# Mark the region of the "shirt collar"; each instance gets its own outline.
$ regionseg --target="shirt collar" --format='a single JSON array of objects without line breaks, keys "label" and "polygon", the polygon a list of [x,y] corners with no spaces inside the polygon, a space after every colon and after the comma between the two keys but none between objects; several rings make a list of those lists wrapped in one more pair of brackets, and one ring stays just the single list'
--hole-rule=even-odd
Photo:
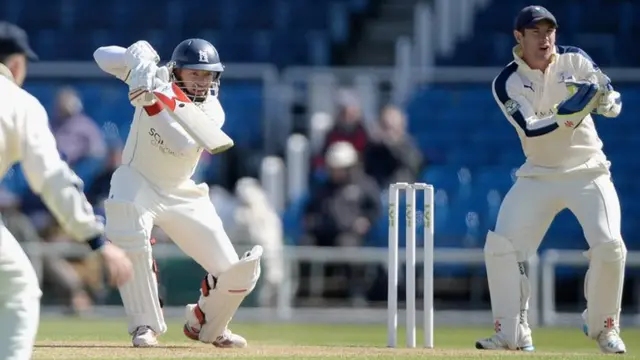
[{"label": "shirt collar", "polygon": [[0,63],[0,76],[3,76],[7,78],[13,82],[15,82],[14,78],[11,72],[8,67],[7,67],[3,64]]},{"label": "shirt collar", "polygon": [[[512,52],[514,57],[514,61],[518,64],[518,66],[523,68],[528,71],[534,71],[534,70],[530,68],[526,62],[522,59],[522,50],[520,45],[517,45],[513,47]],[[558,54],[558,50],[557,45],[554,49],[551,59],[551,64],[553,64],[557,59]]]}]

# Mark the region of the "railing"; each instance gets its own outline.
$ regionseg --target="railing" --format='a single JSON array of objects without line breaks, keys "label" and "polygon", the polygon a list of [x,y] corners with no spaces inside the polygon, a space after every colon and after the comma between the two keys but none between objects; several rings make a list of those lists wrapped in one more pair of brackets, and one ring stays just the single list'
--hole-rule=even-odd
[{"label": "railing", "polygon": [[[312,82],[314,75],[321,73],[334,78],[337,83],[346,84],[351,84],[357,76],[369,74],[375,76],[380,83],[389,82],[393,80],[394,67],[361,67],[357,66],[349,67],[338,66],[329,68],[300,66],[292,66],[281,71],[280,78],[285,84],[303,85]],[[442,66],[437,66],[433,75],[432,82],[436,83],[485,84],[490,85],[494,78],[502,71],[504,67]],[[609,68],[603,67],[602,71],[608,75],[614,83],[640,83],[640,68]],[[416,81],[423,82],[427,79],[417,76]],[[419,69],[415,68],[415,74],[420,74]]]},{"label": "railing", "polygon": [[476,11],[483,8],[487,2],[482,0],[435,0],[431,2],[419,1],[414,8],[413,22],[414,28],[412,38],[397,38],[396,43],[396,50],[395,73],[392,90],[392,102],[398,105],[404,105],[415,85],[419,82],[430,83],[434,72],[435,60],[437,56],[452,57],[459,41],[469,38],[472,34]]},{"label": "railing", "polygon": [[[541,303],[542,322],[545,324],[565,324],[569,322],[572,314],[560,313],[556,310],[555,301],[555,281],[556,275],[555,271],[558,266],[566,266],[577,267],[586,269],[589,265],[589,261],[580,251],[568,250],[549,250],[544,253],[541,263],[541,286],[542,290],[541,294],[542,298]],[[626,264],[627,268],[640,268],[640,252],[628,252]],[[636,326],[640,326],[640,296],[636,292],[635,297],[636,315],[632,322]],[[635,285],[636,290],[640,290],[640,284],[638,281]]]},{"label": "railing", "polygon": [[[376,264],[387,267],[387,250],[383,248],[349,248],[303,247],[285,246],[283,255],[285,274],[283,282],[279,285],[276,309],[243,309],[240,314],[240,318],[256,321],[294,321],[347,322],[384,322],[386,309],[366,308],[295,308],[292,304],[297,285],[297,281],[294,270],[298,263],[306,262],[324,265],[333,263]],[[549,250],[539,258],[532,258],[529,265],[529,273],[532,289],[530,305],[530,320],[533,326],[540,320],[539,325],[548,326],[571,324],[575,326],[581,323],[579,314],[559,314],[555,312],[554,283],[554,270],[557,265],[574,265],[587,266],[587,261],[582,256],[580,251],[563,251]],[[42,276],[41,255],[45,252],[57,252],[66,256],[81,256],[89,252],[88,247],[74,243],[25,243],[24,246],[39,276]],[[434,254],[434,266],[443,265],[462,264],[484,267],[484,255],[482,249],[436,248]],[[475,324],[490,323],[491,317],[489,311],[472,311],[466,310],[438,311],[437,306],[435,318],[437,323],[459,324]],[[187,256],[173,244],[157,244],[152,251],[157,259],[183,259]],[[640,314],[633,316],[623,315],[623,325],[628,326],[640,326]],[[628,252],[628,266],[640,266],[640,252]],[[417,263],[421,265],[423,252],[417,251]],[[168,309],[178,314],[183,310]],[[404,251],[400,251],[399,257],[404,259]],[[542,298],[542,304],[537,300]]]},{"label": "railing", "polygon": [[416,4],[414,12],[414,32],[413,37],[415,46],[414,51],[415,64],[418,69],[420,78],[429,79],[435,65],[435,59],[437,54],[435,50],[435,16],[431,5],[424,2],[420,2]]},{"label": "railing", "polygon": [[411,71],[414,67],[413,51],[414,47],[410,38],[408,37],[400,37],[395,44],[395,66],[392,84],[391,102],[398,106],[403,106],[415,84],[415,82],[412,71]]}]

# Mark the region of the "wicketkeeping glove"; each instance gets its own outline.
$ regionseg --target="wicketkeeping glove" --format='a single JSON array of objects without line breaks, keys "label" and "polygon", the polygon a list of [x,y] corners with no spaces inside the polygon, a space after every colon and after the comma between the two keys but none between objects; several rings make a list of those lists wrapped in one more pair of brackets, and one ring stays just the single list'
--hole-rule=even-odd
[{"label": "wicketkeeping glove", "polygon": [[622,105],[621,94],[613,89],[613,88],[609,83],[603,91],[601,91],[602,94],[596,108],[592,112],[596,114],[602,115],[606,117],[616,117],[620,112]]},{"label": "wicketkeeping glove", "polygon": [[614,90],[611,84],[611,81],[609,77],[600,71],[595,71],[588,75],[589,81],[599,84],[600,93],[599,100],[596,106],[592,111],[592,113],[602,115],[606,117],[617,117],[621,110],[622,105],[620,93]]},{"label": "wicketkeeping glove", "polygon": [[560,118],[565,118],[569,117],[574,118],[579,121],[592,111],[598,103],[599,99],[599,85],[588,82],[567,82],[566,84],[571,96],[557,105],[557,109],[556,116]]}]

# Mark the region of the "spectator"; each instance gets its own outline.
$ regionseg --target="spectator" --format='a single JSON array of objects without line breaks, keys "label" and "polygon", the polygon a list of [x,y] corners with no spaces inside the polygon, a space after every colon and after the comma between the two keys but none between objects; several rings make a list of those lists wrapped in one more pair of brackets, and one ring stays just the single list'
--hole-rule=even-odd
[{"label": "spectator", "polygon": [[[363,173],[359,163],[357,150],[348,142],[340,141],[334,143],[328,148],[325,160],[329,177],[327,182],[319,185],[311,190],[310,198],[303,215],[303,225],[306,235],[301,242],[306,245],[324,246],[355,247],[362,246],[371,226],[381,214],[380,190],[372,178]],[[345,267],[340,265],[336,270],[346,277],[351,299],[359,303],[365,299],[368,286],[365,282],[366,267],[360,266]]]},{"label": "spectator", "polygon": [[[83,180],[88,184],[102,169],[101,164],[107,152],[107,144],[101,131],[95,121],[84,114],[82,102],[73,88],[65,87],[58,91],[51,126],[61,155]],[[96,166],[90,166],[89,162],[98,162]]]},{"label": "spectator", "polygon": [[362,121],[362,111],[361,106],[356,94],[348,90],[341,90],[338,95],[338,101],[339,111],[334,125],[326,135],[323,150],[314,161],[317,169],[323,167],[324,163],[324,157],[329,147],[335,143],[341,141],[349,142],[354,148],[358,154],[362,154],[366,147],[369,140],[368,135]]},{"label": "spectator", "polygon": [[410,135],[406,132],[406,118],[403,112],[395,106],[386,106],[381,113],[378,130],[374,134],[364,153],[365,172],[374,178],[380,187],[385,187],[394,182],[415,182],[423,164],[423,156]]}]

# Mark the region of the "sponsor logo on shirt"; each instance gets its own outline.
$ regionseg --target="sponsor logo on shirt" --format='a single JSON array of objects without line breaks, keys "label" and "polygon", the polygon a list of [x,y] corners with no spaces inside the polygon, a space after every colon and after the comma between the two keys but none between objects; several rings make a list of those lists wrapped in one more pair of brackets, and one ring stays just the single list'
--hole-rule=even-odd
[{"label": "sponsor logo on shirt", "polygon": [[159,149],[161,153],[177,157],[181,157],[183,155],[177,153],[167,146],[164,142],[161,135],[157,132],[155,128],[150,128],[148,133],[151,138],[151,145]]},{"label": "sponsor logo on shirt", "polygon": [[555,113],[554,109],[549,109],[545,111],[536,111],[535,113],[537,117],[542,118],[551,116],[555,114]]}]

